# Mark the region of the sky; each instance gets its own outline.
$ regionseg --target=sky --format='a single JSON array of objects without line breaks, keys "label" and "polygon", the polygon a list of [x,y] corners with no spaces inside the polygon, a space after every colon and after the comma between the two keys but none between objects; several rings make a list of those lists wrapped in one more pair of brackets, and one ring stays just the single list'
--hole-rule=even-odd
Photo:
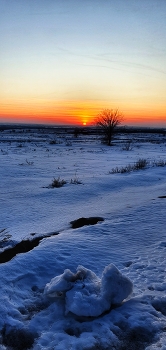
[{"label": "sky", "polygon": [[69,124],[92,124],[100,111],[105,108],[118,109],[124,116],[123,125],[135,125],[166,126],[166,0],[48,0],[0,0],[0,122],[17,122]]}]

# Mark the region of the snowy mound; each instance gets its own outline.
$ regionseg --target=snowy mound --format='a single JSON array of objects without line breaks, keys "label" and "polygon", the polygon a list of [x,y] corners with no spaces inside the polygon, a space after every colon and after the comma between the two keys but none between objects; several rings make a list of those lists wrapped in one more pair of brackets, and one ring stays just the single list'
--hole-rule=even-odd
[{"label": "snowy mound", "polygon": [[44,292],[46,296],[52,297],[56,297],[64,294],[65,300],[66,313],[71,312],[79,316],[91,316],[95,317],[100,315],[104,312],[110,309],[111,305],[120,303],[129,296],[132,292],[133,286],[132,282],[117,269],[113,264],[109,264],[103,271],[101,279],[92,271],[82,266],[78,266],[75,274],[68,269],[65,270],[63,274],[52,279],[46,286]]}]

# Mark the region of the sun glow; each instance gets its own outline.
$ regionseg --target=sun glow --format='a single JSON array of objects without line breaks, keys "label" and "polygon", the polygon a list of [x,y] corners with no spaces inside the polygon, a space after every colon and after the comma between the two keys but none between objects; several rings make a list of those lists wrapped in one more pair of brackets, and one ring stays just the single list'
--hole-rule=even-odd
[{"label": "sun glow", "polygon": [[[94,125],[96,117],[103,108],[116,108],[117,106],[115,102],[110,103],[109,101],[101,100],[97,101],[92,99],[87,101],[79,100],[56,100],[52,99],[34,100],[27,100],[26,98],[22,100],[17,99],[0,99],[0,122],[18,122],[31,123],[61,124],[84,126]],[[166,121],[165,110],[164,106],[157,105],[157,107],[147,105],[146,109],[137,105],[128,105],[126,102],[119,105],[119,110],[123,112],[124,118],[123,124],[128,125],[137,125],[166,126]]]},{"label": "sun glow", "polygon": [[94,123],[94,120],[96,116],[100,111],[104,103],[100,101],[89,101],[69,100],[65,101],[49,100],[34,100],[36,101],[28,100],[19,100],[15,101],[11,100],[6,101],[1,100],[0,107],[0,122],[10,122],[14,121],[21,122],[21,120],[26,123],[38,123],[61,124],[82,125],[86,126]]}]

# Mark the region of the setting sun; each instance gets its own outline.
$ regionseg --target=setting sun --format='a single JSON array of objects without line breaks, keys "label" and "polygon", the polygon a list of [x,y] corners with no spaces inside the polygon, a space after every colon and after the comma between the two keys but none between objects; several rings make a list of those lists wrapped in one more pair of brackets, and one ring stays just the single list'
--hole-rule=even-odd
[{"label": "setting sun", "polygon": [[[102,109],[118,109],[123,113],[125,125],[131,125],[166,126],[166,101],[165,97],[166,87],[166,56],[164,51],[166,34],[166,21],[163,15],[166,11],[166,1],[160,1],[160,7],[157,0],[153,0],[153,7],[151,1],[147,0],[146,5],[141,0],[136,7],[133,0],[124,3],[122,0],[101,2],[89,1],[82,2],[74,0],[62,1],[20,1],[16,0],[8,1],[0,0],[3,4],[3,11],[0,11],[0,30],[3,35],[0,42],[3,48],[0,57],[0,74],[1,78],[0,91],[0,123],[24,123],[86,126],[94,125],[96,117]],[[110,25],[110,15],[112,20]]]}]

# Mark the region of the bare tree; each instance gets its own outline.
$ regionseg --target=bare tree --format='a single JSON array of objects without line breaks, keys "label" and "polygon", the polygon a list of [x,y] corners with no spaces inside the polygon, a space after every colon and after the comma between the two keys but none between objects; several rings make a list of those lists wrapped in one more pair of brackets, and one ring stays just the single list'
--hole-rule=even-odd
[{"label": "bare tree", "polygon": [[96,124],[102,129],[106,139],[106,141],[109,146],[111,145],[112,137],[116,127],[121,124],[123,120],[123,116],[122,113],[120,113],[118,109],[103,109],[97,117]]}]

